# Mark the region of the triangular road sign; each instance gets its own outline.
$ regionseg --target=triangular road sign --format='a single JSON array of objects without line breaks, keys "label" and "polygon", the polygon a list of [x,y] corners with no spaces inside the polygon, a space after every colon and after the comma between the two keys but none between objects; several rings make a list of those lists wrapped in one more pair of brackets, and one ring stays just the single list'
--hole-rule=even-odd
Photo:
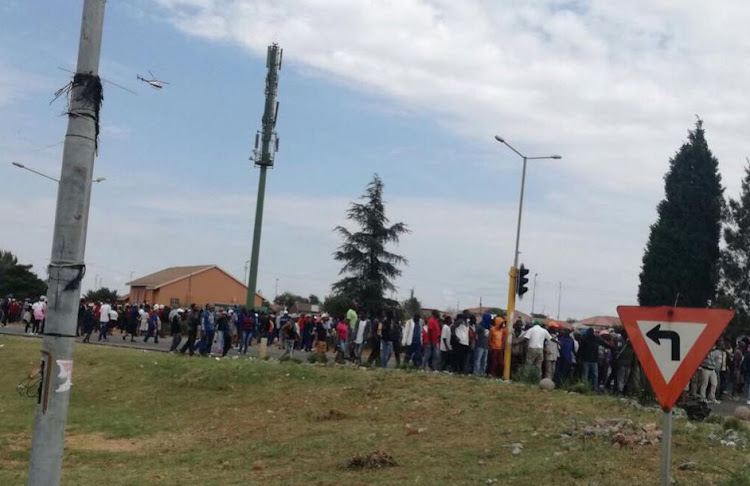
[{"label": "triangular road sign", "polygon": [[678,399],[691,378],[734,315],[732,310],[692,308],[619,306],[617,310],[643,370],[651,385],[661,406],[665,410],[671,409]]}]

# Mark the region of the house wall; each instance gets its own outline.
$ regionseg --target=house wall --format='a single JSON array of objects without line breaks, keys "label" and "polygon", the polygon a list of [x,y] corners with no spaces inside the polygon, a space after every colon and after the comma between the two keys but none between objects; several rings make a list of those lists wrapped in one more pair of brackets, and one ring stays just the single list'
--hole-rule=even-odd
[{"label": "house wall", "polygon": [[[180,307],[194,303],[200,306],[209,303],[220,303],[244,305],[247,292],[246,287],[215,267],[191,277],[186,278],[164,286],[154,291],[146,290],[146,294],[151,292],[152,297],[148,302],[164,305],[171,305],[172,299],[178,299]],[[255,306],[262,306],[262,299],[255,295]]]},{"label": "house wall", "polygon": [[141,303],[145,302],[154,303],[154,290],[149,290],[144,287],[131,287],[129,297],[129,302],[134,303]]}]

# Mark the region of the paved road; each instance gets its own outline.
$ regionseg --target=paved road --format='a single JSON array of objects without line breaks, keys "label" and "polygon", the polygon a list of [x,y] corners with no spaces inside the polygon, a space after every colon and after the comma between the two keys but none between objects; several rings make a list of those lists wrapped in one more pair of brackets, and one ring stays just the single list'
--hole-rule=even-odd
[{"label": "paved road", "polygon": [[[95,341],[99,337],[98,333],[92,334],[91,339],[89,344],[146,350],[158,352],[168,352],[172,341],[171,337],[164,338],[159,340],[158,344],[151,342],[145,343],[142,337],[137,339],[131,343],[129,338],[123,341],[119,330],[115,330],[113,335],[108,336],[108,341]],[[4,334],[39,339],[41,335],[30,335],[24,334],[24,325],[17,323],[13,324],[9,324],[5,327],[0,327],[0,334]],[[270,357],[277,358],[281,356],[283,352],[277,345],[268,346],[268,353]],[[255,343],[249,348],[246,356],[251,357],[258,357],[260,352],[260,346]],[[309,353],[295,349],[294,356],[306,360]],[[239,356],[239,352],[233,348],[229,351],[228,356]],[[75,340],[81,344],[83,338],[80,337]],[[181,345],[185,343],[186,339],[183,335]],[[215,353],[217,350],[215,343],[212,349]],[[332,359],[332,353],[329,353],[329,359]]]}]

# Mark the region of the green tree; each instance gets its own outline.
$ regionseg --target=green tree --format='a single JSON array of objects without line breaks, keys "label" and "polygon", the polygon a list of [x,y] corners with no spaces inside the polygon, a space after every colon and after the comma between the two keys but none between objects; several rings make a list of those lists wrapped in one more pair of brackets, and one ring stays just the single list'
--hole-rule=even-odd
[{"label": "green tree", "polygon": [[292,307],[296,302],[303,303],[309,303],[308,299],[288,291],[286,291],[274,298],[274,303],[288,308]]},{"label": "green tree", "polygon": [[320,305],[321,303],[320,299],[317,295],[313,294],[310,294],[307,300],[310,304],[315,305]]},{"label": "green tree", "polygon": [[331,315],[332,318],[336,319],[343,318],[348,310],[354,297],[343,294],[332,294],[326,297],[322,305],[324,311]]},{"label": "green tree", "polygon": [[92,302],[104,302],[106,301],[112,304],[117,302],[121,298],[118,294],[116,290],[106,287],[102,287],[95,290],[90,290],[82,297],[86,300]]},{"label": "green tree", "polygon": [[396,289],[393,280],[402,274],[399,266],[409,263],[404,257],[388,251],[386,247],[391,243],[397,243],[402,235],[409,232],[408,226],[401,222],[390,225],[386,213],[383,197],[384,183],[376,173],[359,202],[353,202],[347,212],[347,219],[353,222],[360,228],[355,233],[340,225],[334,229],[344,241],[334,254],[334,259],[344,263],[339,275],[346,275],[333,285],[333,294],[352,296],[358,301],[364,310],[373,311],[381,309],[387,304],[385,294]]},{"label": "green tree", "polygon": [[735,310],[735,317],[730,325],[730,329],[737,332],[744,332],[750,329],[750,159],[745,170],[745,175],[742,182],[739,200],[729,198],[724,231],[725,246],[721,252],[720,280],[719,289],[718,305]]},{"label": "green tree", "polygon": [[28,265],[20,264],[16,256],[9,251],[0,250],[0,297],[12,294],[15,298],[20,299],[28,298],[34,300],[47,293],[47,284],[31,271],[32,265]]},{"label": "green tree", "polygon": [[706,141],[702,120],[698,119],[694,130],[689,131],[688,139],[670,161],[670,167],[665,177],[665,197],[657,207],[657,221],[652,225],[643,260],[638,297],[640,305],[678,305],[688,307],[705,307],[715,299],[719,274],[719,245],[722,215],[724,206],[723,189],[718,168],[718,161],[711,152]]},{"label": "green tree", "polygon": [[414,288],[410,292],[410,297],[403,302],[402,305],[403,312],[405,313],[405,317],[410,319],[416,314],[420,312],[421,308],[421,303],[415,296]]}]

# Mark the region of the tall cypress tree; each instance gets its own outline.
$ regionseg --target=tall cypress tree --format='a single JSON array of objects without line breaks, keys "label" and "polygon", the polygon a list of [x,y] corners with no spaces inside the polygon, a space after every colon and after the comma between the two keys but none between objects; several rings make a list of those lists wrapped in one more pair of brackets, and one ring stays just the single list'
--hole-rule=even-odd
[{"label": "tall cypress tree", "polygon": [[665,177],[665,197],[657,207],[658,217],[651,230],[643,259],[638,298],[641,305],[673,305],[676,301],[680,307],[705,307],[715,299],[719,274],[719,245],[722,215],[724,204],[721,177],[718,171],[718,161],[712,154],[706,141],[702,120],[698,119],[694,130],[689,131],[688,139],[670,161],[670,167]]},{"label": "tall cypress tree", "polygon": [[402,274],[398,266],[407,264],[407,260],[403,257],[388,251],[386,247],[391,243],[398,243],[402,234],[409,232],[408,227],[401,222],[390,225],[386,215],[383,194],[384,185],[381,178],[376,174],[367,186],[360,202],[353,202],[347,213],[347,219],[359,225],[359,231],[353,232],[341,226],[336,227],[335,231],[342,237],[343,243],[334,254],[335,259],[344,263],[340,275],[347,275],[332,286],[335,294],[349,298],[356,299],[365,310],[374,311],[382,309],[386,303],[385,292],[395,290],[394,279]]},{"label": "tall cypress tree", "polygon": [[741,185],[741,191],[739,200],[729,199],[725,228],[723,232],[726,245],[721,251],[721,278],[719,286],[719,303],[736,311],[736,315],[730,327],[746,330],[750,325],[750,159]]}]

